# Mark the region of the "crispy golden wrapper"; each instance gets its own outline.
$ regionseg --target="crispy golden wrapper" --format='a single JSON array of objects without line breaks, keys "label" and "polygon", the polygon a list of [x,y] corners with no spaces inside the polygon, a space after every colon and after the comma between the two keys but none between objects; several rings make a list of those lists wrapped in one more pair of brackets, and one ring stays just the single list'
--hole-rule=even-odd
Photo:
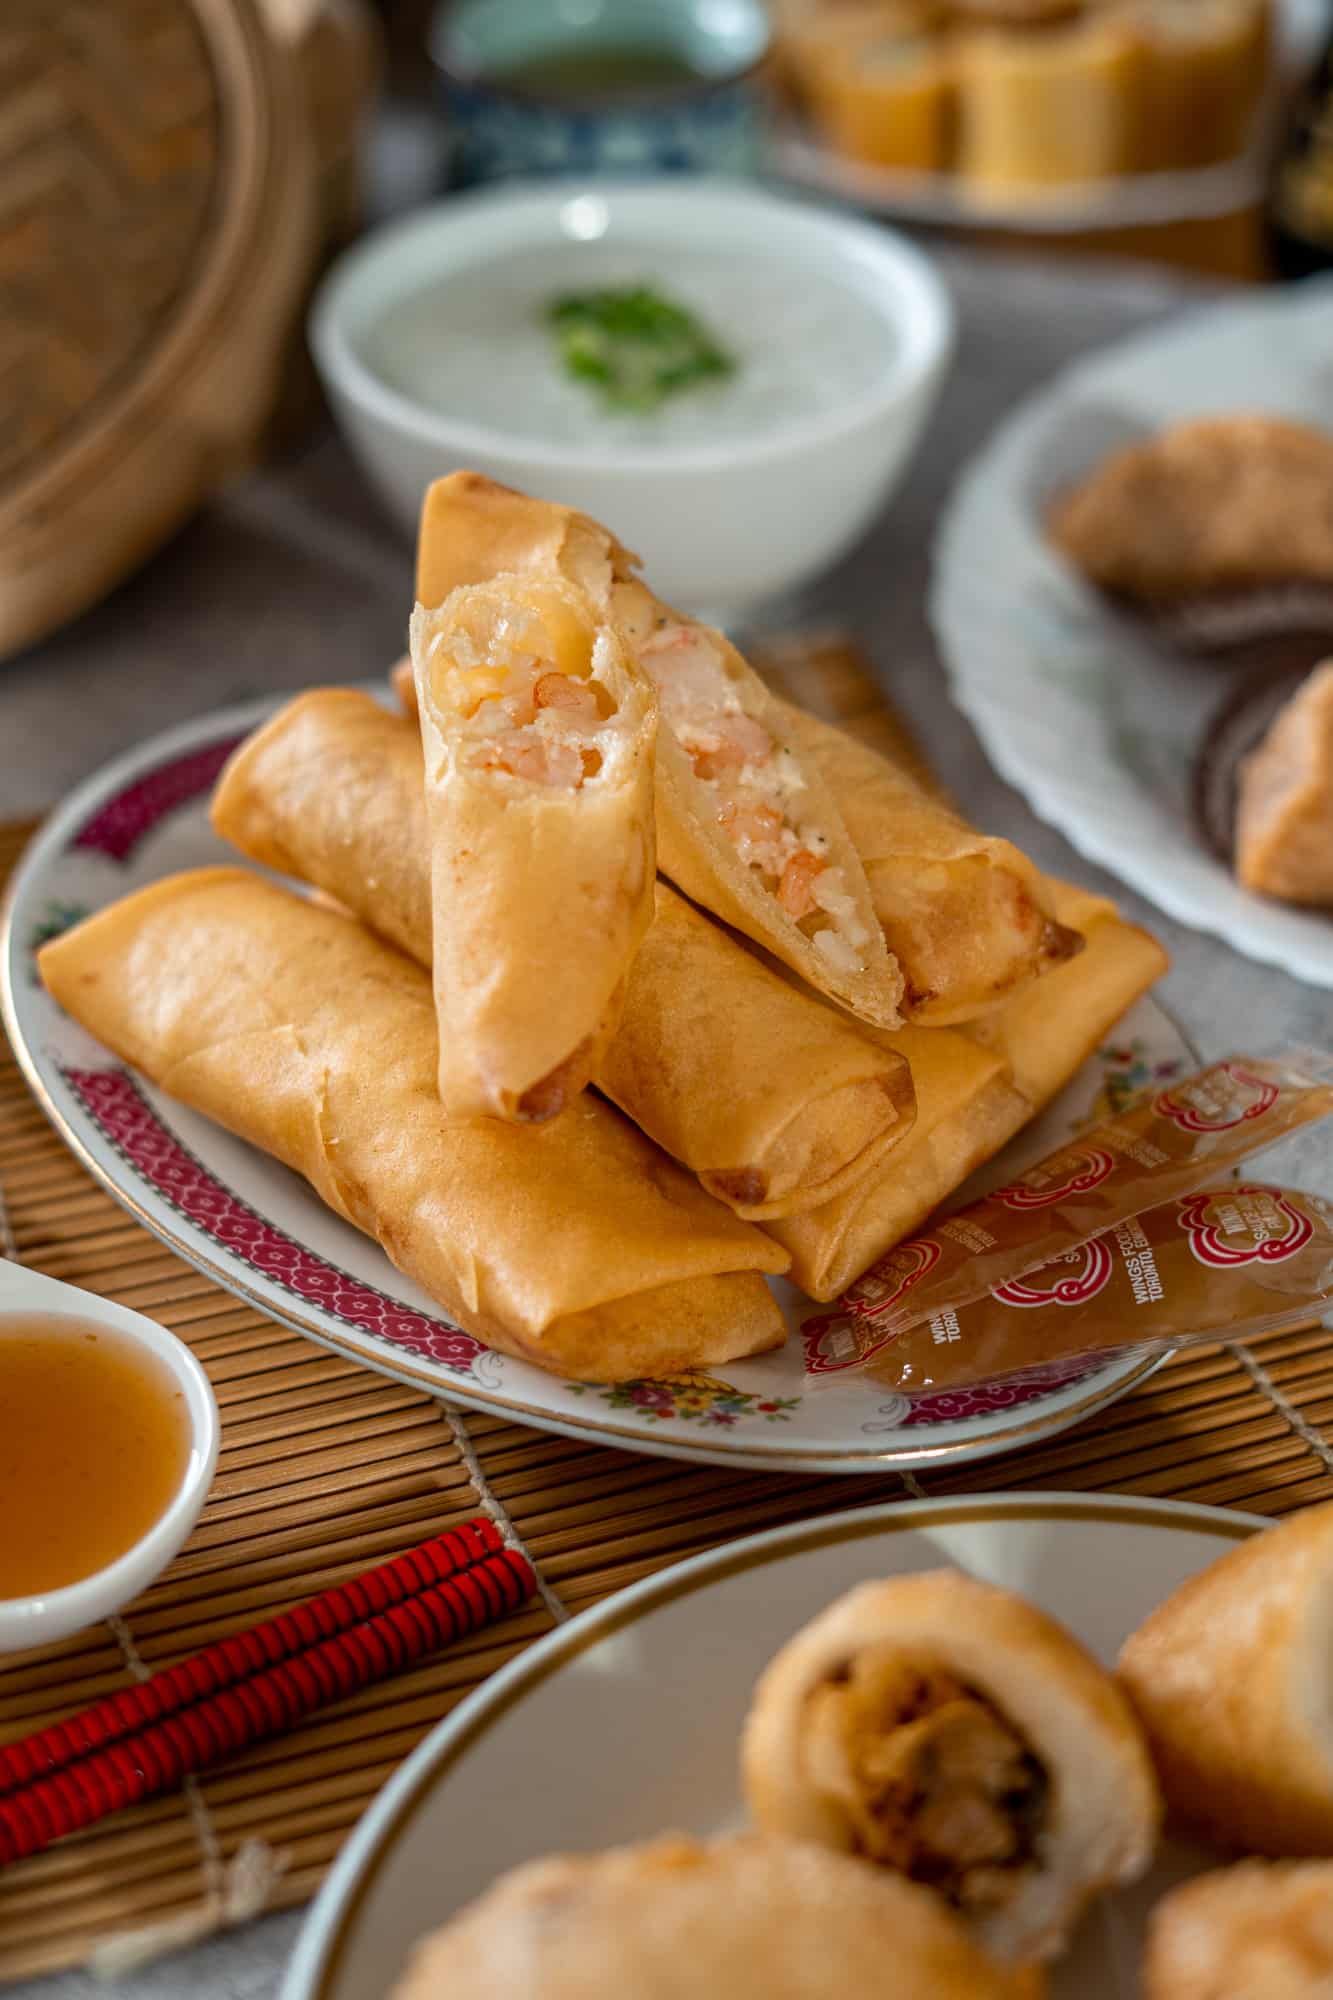
[{"label": "crispy golden wrapper", "polygon": [[[816,989],[878,1027],[896,1026],[903,981],[875,920],[865,876],[832,794],[818,771],[784,736],[784,718],[773,696],[724,635],[669,609],[634,574],[637,560],[605,529],[574,510],[520,494],[473,473],[459,472],[433,483],[423,504],[418,551],[417,596],[422,605],[439,605],[454,589],[508,573],[562,579],[584,591],[658,687],[660,719],[657,750],[657,837],[659,868],[690,898],[768,949]],[[840,909],[788,908],[805,902],[795,877],[775,893],[763,871],[746,859],[728,826],[773,806],[779,799],[820,847],[825,877],[840,884]]]},{"label": "crispy golden wrapper", "polygon": [[1152,1911],[1143,1968],[1143,2000],[1326,2000],[1333,1991],[1333,1861],[1277,1862],[1249,1860],[1186,1882],[1169,1893]]},{"label": "crispy golden wrapper", "polygon": [[1122,922],[1109,901],[1054,881],[1048,885],[1059,918],[1087,932],[1087,949],[982,1020],[964,1029],[905,1029],[885,1039],[910,1062],[917,1099],[917,1121],[902,1145],[840,1196],[818,1208],[770,1224],[773,1235],[792,1253],[792,1280],[819,1301],[835,1299],[876,1259],[915,1229],[1068,1083],[1117,1020],[1167,966],[1166,954],[1148,934]]},{"label": "crispy golden wrapper", "polygon": [[724,1363],[781,1342],[782,1319],[760,1273],[782,1271],[786,1257],[761,1231],[737,1219],[605,1102],[586,1094],[562,1118],[533,1128],[493,1119],[449,1120],[436,1093],[436,1017],[428,975],[354,921],[237,869],[214,868],[165,879],[103,910],[45,948],[39,966],[51,996],[90,1032],[159,1087],[302,1174],[331,1209],[368,1234],[467,1330],[505,1352],[557,1373],[610,1382]]},{"label": "crispy golden wrapper", "polygon": [[894,2000],[1039,2000],[1041,1985],[1031,1972],[1008,1969],[990,1960],[935,1897],[907,1883],[879,1878],[853,1860],[803,1843],[742,1835],[705,1843],[670,1833],[650,1842],[597,1854],[551,1856],[517,1868],[417,1947],[392,2000],[624,2000],[720,2000],[720,1995],[763,1995],[765,2000],[863,2000],[892,1993]]},{"label": "crispy golden wrapper", "polygon": [[1151,1762],[1132,1710],[1114,1680],[1068,1632],[1025,1600],[952,1569],[867,1581],[838,1599],[784,1644],[758,1681],[742,1739],[742,1777],[751,1812],[761,1829],[860,1855],[887,1870],[929,1883],[957,1910],[986,1949],[1019,1962],[1053,1957],[1092,1894],[1141,1876],[1153,1857],[1161,1813]]},{"label": "crispy golden wrapper", "polygon": [[1105,590],[1150,605],[1168,605],[1174,600],[1295,582],[1333,584],[1333,436],[1303,425],[1264,415],[1237,414],[1199,418],[1177,424],[1112,454],[1055,502],[1047,518],[1051,540],[1090,580]]},{"label": "crispy golden wrapper", "polygon": [[1279,712],[1260,745],[1242,764],[1239,778],[1235,849],[1237,875],[1245,887],[1295,904],[1333,909],[1333,662],[1319,665]]},{"label": "crispy golden wrapper", "polygon": [[1083,943],[1078,932],[1055,918],[1048,886],[1032,862],[1008,841],[978,833],[905,768],[837,728],[783,702],[787,722],[839,800],[845,824],[864,865],[877,918],[906,981],[902,1007],[907,1018],[919,1025],[950,1026],[989,1012],[1034,979],[1077,954]]},{"label": "crispy golden wrapper", "polygon": [[1307,1509],[1244,1542],[1177,1589],[1125,1643],[1117,1671],[1147,1731],[1169,1811],[1176,1820],[1224,1848],[1272,1856],[1333,1855],[1333,1710],[1328,1699],[1333,1663],[1333,1503]]},{"label": "crispy golden wrapper", "polygon": [[[619,1026],[598,1061],[594,1079],[638,1124],[740,1213],[759,1219],[825,1202],[864,1173],[911,1129],[915,1100],[907,1061],[811,995],[798,991],[664,883],[657,883],[655,918],[631,966]],[[357,690],[323,689],[300,695],[237,750],[219,782],[211,813],[216,831],[253,859],[317,886],[428,968],[433,952],[422,757],[417,728]]]},{"label": "crispy golden wrapper", "polygon": [[586,1085],[617,1023],[630,962],[652,918],[656,704],[651,683],[582,591],[560,580],[500,579],[455,591],[437,611],[416,607],[410,632],[422,743],[432,891],[435,990],[440,1029],[439,1093],[447,1112],[539,1122],[562,1112]]}]

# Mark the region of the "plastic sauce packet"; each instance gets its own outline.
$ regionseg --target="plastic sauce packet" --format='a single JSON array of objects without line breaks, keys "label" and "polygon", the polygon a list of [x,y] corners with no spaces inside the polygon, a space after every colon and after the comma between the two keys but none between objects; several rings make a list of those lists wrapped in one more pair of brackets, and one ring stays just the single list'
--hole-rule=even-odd
[{"label": "plastic sauce packet", "polygon": [[[902,1393],[947,1390],[1037,1373],[1077,1357],[1162,1349],[1192,1342],[1242,1339],[1313,1319],[1333,1301],[1333,1205],[1317,1196],[1262,1184],[1231,1182],[1152,1208],[970,1304],[945,1310],[887,1339],[860,1372]],[[813,1319],[806,1327],[807,1346],[832,1331]]]},{"label": "plastic sauce packet", "polygon": [[1138,1100],[1119,1116],[1089,1128],[1009,1184],[939,1222],[932,1231],[899,1244],[869,1268],[822,1321],[822,1337],[807,1344],[806,1371],[814,1380],[866,1365],[895,1335],[949,1308],[957,1309],[1020,1278],[1134,1216],[1196,1189],[1298,1127],[1333,1113],[1333,1057],[1319,1051],[1296,1048],[1268,1058],[1232,1057]]}]

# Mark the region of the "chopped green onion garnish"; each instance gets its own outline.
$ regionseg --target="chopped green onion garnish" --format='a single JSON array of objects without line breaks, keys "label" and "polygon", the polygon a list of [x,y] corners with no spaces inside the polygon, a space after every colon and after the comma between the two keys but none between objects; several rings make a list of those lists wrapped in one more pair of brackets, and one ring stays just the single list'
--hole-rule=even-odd
[{"label": "chopped green onion garnish", "polygon": [[652,412],[671,395],[732,373],[736,363],[692,313],[647,285],[563,295],[551,301],[545,312],[567,373],[597,389],[608,408],[638,413]]}]

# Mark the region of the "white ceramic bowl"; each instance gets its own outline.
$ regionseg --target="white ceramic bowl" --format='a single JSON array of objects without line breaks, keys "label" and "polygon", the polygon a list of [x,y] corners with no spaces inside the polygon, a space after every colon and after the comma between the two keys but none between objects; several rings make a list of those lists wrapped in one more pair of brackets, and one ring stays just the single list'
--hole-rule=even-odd
[{"label": "white ceramic bowl", "polygon": [[[320,289],[310,319],[310,345],[345,436],[392,510],[412,534],[427,484],[464,465],[543,497],[574,504],[602,520],[642,556],[653,587],[684,607],[740,610],[813,579],[858,540],[897,482],[930,413],[953,340],[949,297],[925,258],[895,233],[812,205],[725,182],[683,178],[658,184],[562,183],[548,191],[503,190],[446,199],[370,235],[340,258]],[[886,322],[884,365],[878,380],[814,416],[775,422],[769,431],[739,440],[640,448],[531,441],[442,415],[407,396],[376,373],[367,356],[387,319],[433,282],[468,279],[497,257],[592,243],[637,256],[669,286],[672,256],[676,251],[744,252],[790,268],[793,289],[804,292],[829,279],[854,288]],[[595,265],[580,264],[579,282],[595,282]]]},{"label": "white ceramic bowl", "polygon": [[168,1507],[143,1537],[113,1563],[77,1582],[39,1596],[0,1599],[0,1653],[52,1643],[119,1611],[150,1584],[182,1546],[196,1522],[213,1477],[219,1446],[219,1414],[206,1374],[189,1349],[170,1332],[138,1313],[0,1258],[0,1314],[73,1316],[104,1328],[154,1355],[170,1372],[185,1399],[191,1437],[188,1460],[179,1487]]}]

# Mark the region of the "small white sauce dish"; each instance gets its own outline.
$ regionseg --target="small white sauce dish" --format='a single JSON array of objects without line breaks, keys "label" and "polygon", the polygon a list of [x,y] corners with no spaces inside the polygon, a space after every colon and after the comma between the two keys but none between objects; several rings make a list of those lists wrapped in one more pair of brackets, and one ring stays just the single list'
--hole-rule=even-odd
[{"label": "small white sauce dish", "polygon": [[[891,230],[730,182],[684,178],[657,183],[572,182],[451,197],[373,233],[339,259],[318,293],[309,322],[313,353],[339,424],[377,489],[410,534],[428,482],[461,466],[593,514],[640,554],[653,587],[686,609],[739,612],[798,587],[824,571],[862,536],[902,475],[932,409],[953,342],[950,299],[926,258]],[[670,419],[608,417],[585,385],[564,380],[540,308],[556,292],[645,282],[694,310],[739,357],[733,386],[673,396]],[[488,378],[487,334],[494,329],[494,361]],[[400,364],[414,341],[415,373]]]},{"label": "small white sauce dish", "polygon": [[174,1496],[146,1533],[118,1558],[83,1579],[39,1595],[0,1599],[0,1654],[58,1641],[119,1611],[153,1582],[183,1545],[199,1516],[216,1468],[221,1428],[216,1403],[206,1374],[187,1346],[170,1332],[136,1312],[12,1262],[0,1258],[0,1316],[48,1315],[85,1322],[147,1352],[168,1372],[184,1399],[189,1441],[184,1468]]}]

